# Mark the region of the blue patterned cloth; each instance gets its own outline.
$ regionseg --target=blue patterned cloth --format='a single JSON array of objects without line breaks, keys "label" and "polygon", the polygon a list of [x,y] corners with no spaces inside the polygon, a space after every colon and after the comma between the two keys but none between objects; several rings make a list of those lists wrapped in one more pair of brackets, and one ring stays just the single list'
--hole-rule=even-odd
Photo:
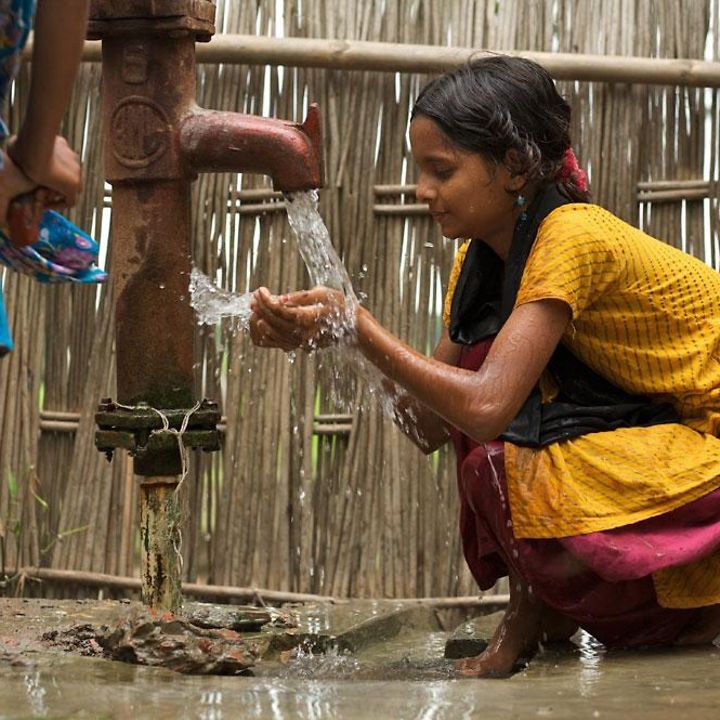
[{"label": "blue patterned cloth", "polygon": [[[64,282],[92,283],[105,281],[108,275],[96,266],[99,245],[86,233],[56,212],[47,211],[41,220],[38,241],[33,245],[20,248],[13,246],[5,233],[0,229],[0,263],[13,271],[28,274],[40,282]],[[0,105],[5,101],[11,84],[19,66],[21,53],[31,28],[35,9],[35,0],[0,0]],[[0,357],[12,350],[13,344],[2,299],[2,287],[0,283]],[[0,116],[0,146],[8,136],[7,127]],[[3,158],[0,154],[0,168]]]},{"label": "blue patterned cloth", "polygon": [[[0,0],[0,105],[4,104],[11,84],[16,74],[20,64],[22,51],[26,43],[30,32],[35,11],[36,0]],[[8,137],[8,129],[0,115],[0,144]],[[0,157],[0,167],[2,167],[2,157]]]}]

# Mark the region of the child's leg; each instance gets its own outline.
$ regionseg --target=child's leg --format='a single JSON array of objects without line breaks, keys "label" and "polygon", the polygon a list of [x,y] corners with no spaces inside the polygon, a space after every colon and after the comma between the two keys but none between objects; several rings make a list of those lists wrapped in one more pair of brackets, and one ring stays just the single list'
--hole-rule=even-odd
[{"label": "child's leg", "polygon": [[551,609],[531,593],[526,583],[514,574],[510,574],[510,603],[501,623],[496,630],[486,650],[478,656],[462,660],[457,663],[458,672],[465,677],[501,677],[509,675],[520,657],[528,658],[534,656],[540,642],[566,640],[577,630],[577,624],[571,619]]}]

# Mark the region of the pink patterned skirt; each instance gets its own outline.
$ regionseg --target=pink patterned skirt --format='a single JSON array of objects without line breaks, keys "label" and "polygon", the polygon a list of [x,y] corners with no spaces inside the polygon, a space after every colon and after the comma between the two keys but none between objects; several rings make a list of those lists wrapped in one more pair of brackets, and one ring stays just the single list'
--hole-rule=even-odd
[{"label": "pink patterned skirt", "polygon": [[[683,565],[700,559],[720,548],[720,489],[678,509],[650,519],[611,530],[555,539],[516,539],[513,533],[504,466],[504,443],[496,441],[479,446],[464,435],[454,431],[453,438],[458,458],[458,485],[461,503],[460,528],[466,561],[481,589],[488,589],[510,571],[524,579],[534,594],[551,607],[572,618],[582,627],[608,647],[633,647],[670,644],[699,617],[700,610],[663,608],[658,604],[651,574],[665,568]],[[463,352],[461,367],[477,370],[490,347],[488,341]]]}]

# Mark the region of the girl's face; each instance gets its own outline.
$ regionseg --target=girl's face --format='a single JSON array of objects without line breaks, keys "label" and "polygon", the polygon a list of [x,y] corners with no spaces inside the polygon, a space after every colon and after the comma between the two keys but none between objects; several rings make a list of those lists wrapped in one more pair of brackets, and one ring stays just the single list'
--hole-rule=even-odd
[{"label": "girl's face", "polygon": [[413,156],[418,166],[417,199],[427,204],[434,220],[440,225],[443,235],[450,238],[481,238],[489,244],[502,256],[507,255],[517,214],[514,196],[510,193],[519,189],[525,181],[519,176],[513,177],[504,165],[491,163],[478,154],[461,149],[454,145],[434,121],[420,114],[411,122],[410,135]]}]

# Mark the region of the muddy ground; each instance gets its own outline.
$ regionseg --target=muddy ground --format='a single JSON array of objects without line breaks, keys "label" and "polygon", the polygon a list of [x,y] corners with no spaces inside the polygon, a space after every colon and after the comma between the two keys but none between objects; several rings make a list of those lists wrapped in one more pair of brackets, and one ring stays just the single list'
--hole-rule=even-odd
[{"label": "muddy ground", "polygon": [[[220,608],[221,620],[201,621],[203,613],[213,615],[217,606],[196,606],[195,619],[149,618],[137,604],[108,601],[67,601],[0,599],[0,718],[129,718],[227,720],[233,718],[378,720],[482,718],[622,718],[664,720],[715,719],[720,712],[720,648],[608,653],[588,635],[578,635],[573,644],[547,648],[508,680],[467,680],[454,678],[453,661],[444,657],[447,640],[453,636],[451,625],[460,618],[396,604],[366,602],[340,606],[310,606],[246,618],[238,608]],[[171,669],[160,664],[135,664],[156,659],[183,657],[187,650],[197,663]],[[461,639],[486,632],[481,621],[460,623]],[[108,659],[118,647],[124,648],[124,660]],[[212,642],[219,641],[222,652],[214,657]],[[220,672],[224,674],[190,674],[180,671]],[[102,645],[114,632],[115,644]],[[225,664],[222,653],[235,653]]]}]

